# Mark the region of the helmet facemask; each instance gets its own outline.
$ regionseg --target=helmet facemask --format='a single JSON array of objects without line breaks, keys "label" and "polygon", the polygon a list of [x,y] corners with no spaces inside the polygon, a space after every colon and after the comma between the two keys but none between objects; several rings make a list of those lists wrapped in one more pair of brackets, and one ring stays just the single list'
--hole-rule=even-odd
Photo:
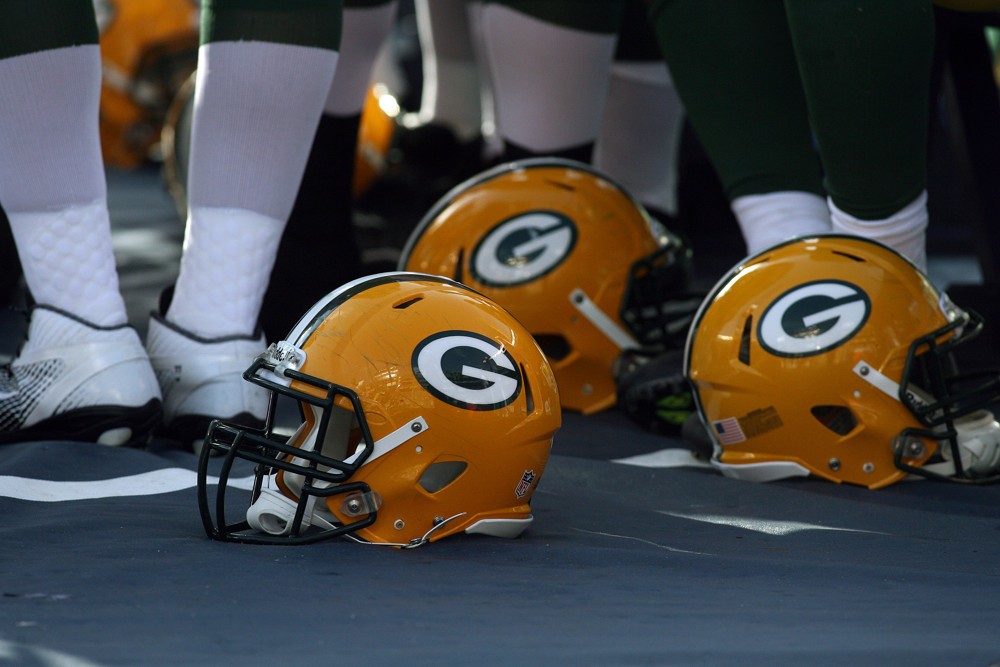
[{"label": "helmet facemask", "polygon": [[[973,311],[962,311],[942,297],[942,308],[950,321],[946,326],[915,339],[909,348],[898,391],[899,400],[911,411],[923,428],[905,428],[893,441],[894,462],[901,470],[926,477],[969,483],[982,483],[1000,481],[997,470],[1000,465],[1000,426],[987,408],[1000,398],[1000,375],[994,370],[982,370],[970,373],[960,373],[954,357],[954,350],[980,334],[984,325],[983,318]],[[913,466],[907,461],[925,457],[925,439],[937,441],[937,450],[922,466]]]},{"label": "helmet facemask", "polygon": [[[260,431],[224,422],[213,422],[206,437],[199,465],[199,502],[206,531],[214,538],[226,541],[281,544],[314,542],[349,533],[374,523],[381,501],[365,482],[349,482],[352,475],[373,453],[375,445],[357,394],[350,389],[300,372],[292,368],[279,368],[277,347],[273,345],[243,374],[246,380],[272,391],[266,424]],[[231,522],[225,518],[225,496],[232,469],[238,458],[256,463],[247,519]],[[278,396],[286,396],[298,402],[304,419],[298,430],[288,439],[274,432],[274,420]],[[213,516],[206,492],[207,466],[211,456],[224,455]],[[325,509],[329,498],[344,496],[340,504],[342,514],[352,520],[344,522]],[[301,390],[290,386],[292,381],[305,386]],[[289,387],[276,374],[277,370],[287,379]]]},{"label": "helmet facemask", "polygon": [[705,295],[690,293],[691,251],[670,234],[661,248],[649,255],[638,260],[631,266],[620,308],[621,319],[643,347],[656,350],[663,349],[679,349],[683,347],[690,324]]}]

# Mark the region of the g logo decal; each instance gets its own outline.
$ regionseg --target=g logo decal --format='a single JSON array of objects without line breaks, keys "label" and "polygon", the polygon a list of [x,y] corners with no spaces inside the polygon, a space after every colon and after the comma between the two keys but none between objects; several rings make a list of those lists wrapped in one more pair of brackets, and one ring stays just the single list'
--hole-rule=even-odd
[{"label": "g logo decal", "polygon": [[493,410],[506,406],[515,400],[521,391],[522,379],[518,365],[503,346],[482,335],[465,331],[448,331],[435,334],[423,340],[413,352],[411,363],[414,372],[421,385],[437,398],[451,405],[470,410]]},{"label": "g logo decal", "polygon": [[509,287],[532,281],[554,269],[569,255],[576,242],[577,230],[572,220],[559,212],[539,210],[520,214],[501,222],[491,229],[475,247],[470,258],[471,270],[475,278],[484,284],[494,287]]},{"label": "g logo decal", "polygon": [[763,348],[775,355],[787,357],[802,357],[816,355],[833,349],[850,339],[864,326],[870,314],[872,304],[867,294],[855,285],[844,281],[824,280],[799,285],[785,293],[767,307],[758,324],[758,338]]}]

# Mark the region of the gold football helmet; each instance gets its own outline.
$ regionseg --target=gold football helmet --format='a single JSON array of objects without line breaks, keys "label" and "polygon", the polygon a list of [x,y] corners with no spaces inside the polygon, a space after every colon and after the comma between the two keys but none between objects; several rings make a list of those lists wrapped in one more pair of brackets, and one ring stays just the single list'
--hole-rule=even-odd
[{"label": "gold football helmet", "polygon": [[1000,397],[1000,374],[957,377],[952,350],[980,332],[983,324],[979,315],[957,308],[915,266],[894,251],[874,241],[832,234],[787,241],[745,260],[717,284],[696,315],[686,347],[685,366],[702,420],[714,442],[713,464],[729,477],[761,481],[808,475],[875,488],[887,486],[911,474],[979,482],[995,476],[1000,459],[1000,425],[985,408]]},{"label": "gold football helmet", "polygon": [[536,338],[549,359],[558,380],[562,406],[588,415],[615,404],[614,366],[624,350],[665,346],[682,347],[687,328],[700,299],[687,295],[691,250],[676,236],[651,219],[643,207],[612,179],[581,163],[553,158],[537,158],[497,166],[464,182],[443,197],[418,224],[404,246],[399,263],[401,269],[448,276],[475,289],[509,309]]},{"label": "gold football helmet", "polygon": [[[243,377],[270,390],[273,396],[264,432],[255,432],[237,425],[217,422],[208,431],[199,464],[199,502],[205,529],[212,538],[239,542],[302,543],[343,535],[365,542],[410,548],[460,532],[515,537],[533,520],[529,503],[549,457],[553,436],[562,421],[555,379],[545,357],[526,330],[504,309],[468,288],[441,277],[407,273],[385,273],[358,279],[330,293],[303,316],[285,340],[272,345],[256,359]],[[234,522],[227,514],[226,502],[236,463],[241,460],[257,464],[249,507],[244,504]],[[301,413],[301,426],[287,439],[274,433],[277,398],[293,398]],[[215,502],[209,500],[209,467],[222,460]]]}]

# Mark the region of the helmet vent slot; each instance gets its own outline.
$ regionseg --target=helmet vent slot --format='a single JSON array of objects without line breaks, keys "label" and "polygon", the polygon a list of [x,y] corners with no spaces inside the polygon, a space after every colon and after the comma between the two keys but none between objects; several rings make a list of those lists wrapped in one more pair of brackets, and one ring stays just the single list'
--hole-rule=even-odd
[{"label": "helmet vent slot", "polygon": [[750,367],[750,343],[752,328],[752,316],[748,316],[745,321],[740,341],[738,352],[738,358],[740,362]]},{"label": "helmet vent slot", "polygon": [[458,478],[467,469],[468,465],[465,461],[440,461],[432,464],[424,471],[419,480],[420,486],[429,493],[434,494],[445,488]]},{"label": "helmet vent slot", "polygon": [[555,361],[560,361],[568,356],[572,350],[570,344],[563,336],[556,334],[535,334],[534,337],[537,343],[547,357]]},{"label": "helmet vent slot", "polygon": [[831,254],[839,255],[854,261],[859,262],[865,262],[866,260],[862,257],[841,251],[833,250]]},{"label": "helmet vent slot", "polygon": [[464,252],[464,248],[458,248],[458,256],[455,264],[455,268],[453,278],[457,282],[463,282],[463,272]]},{"label": "helmet vent slot", "polygon": [[532,390],[528,379],[529,375],[526,368],[521,364],[521,374],[524,379],[523,385],[526,404],[526,413],[529,414],[533,413],[535,408]]},{"label": "helmet vent slot", "polygon": [[418,296],[407,300],[393,305],[393,309],[405,309],[422,300],[423,300],[423,296]]},{"label": "helmet vent slot", "polygon": [[824,426],[837,435],[844,436],[852,432],[859,423],[848,407],[832,405],[819,405],[811,408],[811,414]]},{"label": "helmet vent slot", "polygon": [[574,185],[556,180],[550,179],[546,179],[546,183],[551,186],[571,192],[575,192],[577,188]]}]

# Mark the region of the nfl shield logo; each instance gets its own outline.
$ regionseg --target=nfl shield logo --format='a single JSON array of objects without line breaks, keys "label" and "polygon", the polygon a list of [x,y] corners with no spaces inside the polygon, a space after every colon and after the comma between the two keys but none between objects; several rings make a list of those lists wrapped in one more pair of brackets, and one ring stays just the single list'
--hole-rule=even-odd
[{"label": "nfl shield logo", "polygon": [[519,498],[523,497],[530,489],[533,482],[536,476],[534,471],[526,470],[522,476],[515,490],[515,495]]}]

